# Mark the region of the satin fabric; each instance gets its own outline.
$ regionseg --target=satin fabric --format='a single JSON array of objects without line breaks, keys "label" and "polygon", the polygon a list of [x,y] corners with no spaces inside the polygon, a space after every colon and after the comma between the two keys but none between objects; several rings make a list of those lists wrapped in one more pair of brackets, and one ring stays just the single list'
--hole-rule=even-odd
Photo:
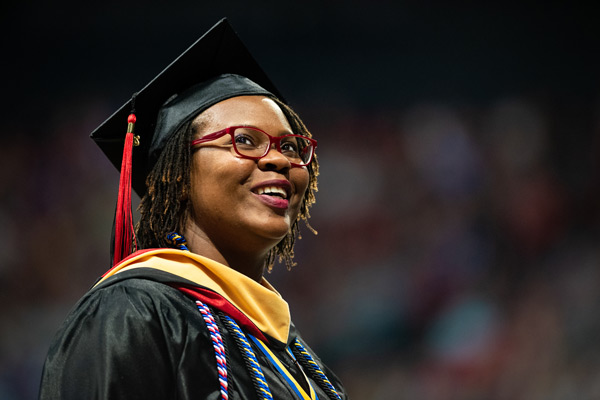
[{"label": "satin fabric", "polygon": [[[214,351],[208,329],[192,297],[175,287],[192,287],[194,283],[171,273],[147,268],[138,268],[116,274],[96,286],[79,301],[63,323],[49,350],[42,375],[40,399],[221,399]],[[256,393],[244,360],[231,335],[215,312],[226,349],[227,358],[229,399],[256,399]],[[298,398],[280,375],[260,351],[254,348],[257,357],[272,393],[275,399],[294,399]],[[286,344],[271,339],[268,345],[295,378],[308,386],[302,373],[285,350]],[[348,399],[339,380],[309,349],[343,399]],[[315,381],[311,382],[320,400],[328,398]],[[291,323],[288,343],[300,335]]]},{"label": "satin fabric", "polygon": [[171,273],[193,282],[195,287],[204,288],[218,294],[233,306],[243,313],[253,327],[281,342],[287,342],[291,318],[288,304],[264,277],[258,282],[231,268],[213,260],[191,252],[176,249],[163,248],[159,249],[147,249],[134,253],[106,273],[98,283],[111,276],[135,268],[150,268]]}]

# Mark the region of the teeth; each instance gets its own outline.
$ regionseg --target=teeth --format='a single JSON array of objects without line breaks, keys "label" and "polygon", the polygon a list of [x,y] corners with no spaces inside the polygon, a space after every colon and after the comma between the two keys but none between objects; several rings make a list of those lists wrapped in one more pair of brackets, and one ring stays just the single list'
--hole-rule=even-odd
[{"label": "teeth", "polygon": [[279,195],[283,198],[285,199],[287,198],[287,194],[285,190],[283,188],[279,187],[272,186],[268,186],[266,187],[262,187],[257,189],[257,194],[260,195],[264,194],[269,195]]}]

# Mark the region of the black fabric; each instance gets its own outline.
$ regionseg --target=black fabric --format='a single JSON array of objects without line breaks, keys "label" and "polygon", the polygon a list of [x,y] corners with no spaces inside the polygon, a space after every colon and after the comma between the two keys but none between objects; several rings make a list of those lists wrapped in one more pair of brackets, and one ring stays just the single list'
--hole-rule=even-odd
[{"label": "black fabric", "polygon": [[[53,341],[47,357],[42,376],[40,399],[220,399],[220,392],[214,350],[208,329],[194,301],[169,284],[190,282],[168,273],[128,270],[110,278],[84,296],[69,314]],[[255,390],[241,354],[232,336],[220,319],[219,312],[214,312],[226,349],[228,369],[229,399],[257,399]],[[297,397],[258,349],[253,348],[275,399],[293,399]],[[284,350],[277,346],[270,349],[299,377],[303,375]],[[336,388],[344,392],[336,376],[315,357]],[[311,382],[320,400],[328,398],[315,382]],[[290,334],[291,338],[300,337],[293,325]]]}]

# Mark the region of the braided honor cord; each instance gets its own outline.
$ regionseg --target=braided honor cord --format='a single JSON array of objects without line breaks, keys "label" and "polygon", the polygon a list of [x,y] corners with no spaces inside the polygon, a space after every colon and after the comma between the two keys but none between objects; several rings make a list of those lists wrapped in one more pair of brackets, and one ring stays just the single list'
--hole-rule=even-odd
[{"label": "braided honor cord", "polygon": [[172,232],[167,235],[166,236],[167,242],[176,248],[180,250],[189,251],[187,247],[187,242],[185,238],[177,233],[178,232]]},{"label": "braided honor cord", "polygon": [[228,395],[227,388],[228,384],[227,379],[227,370],[225,350],[222,338],[220,334],[219,329],[208,307],[200,301],[196,301],[196,304],[206,323],[212,340],[215,353],[219,378],[221,397],[222,400],[228,400]]},{"label": "braided honor cord", "polygon": [[300,342],[297,337],[292,343],[291,348],[296,357],[302,366],[310,373],[312,377],[332,400],[341,400],[341,398],[331,383],[314,359]]},{"label": "braided honor cord", "polygon": [[245,335],[235,321],[227,315],[222,314],[223,319],[228,327],[229,327],[246,363],[258,396],[262,400],[273,400],[273,398],[261,368],[255,355]]}]

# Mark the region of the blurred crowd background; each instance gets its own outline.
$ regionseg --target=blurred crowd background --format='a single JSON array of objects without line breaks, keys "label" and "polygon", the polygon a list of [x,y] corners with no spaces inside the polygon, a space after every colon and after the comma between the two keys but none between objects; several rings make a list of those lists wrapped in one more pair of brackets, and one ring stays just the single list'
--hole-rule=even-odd
[{"label": "blurred crowd background", "polygon": [[290,273],[280,266],[268,277],[289,302],[295,322],[313,348],[340,375],[353,399],[502,400],[600,399],[600,87],[598,14],[591,8],[550,2],[516,6],[492,2],[329,1],[281,2],[149,2],[129,1],[92,3],[62,1],[6,3],[2,5],[2,71],[0,171],[0,399],[11,400],[36,398],[42,364],[51,338],[73,304],[109,266],[109,242],[119,176],[88,137],[90,132],[219,19],[226,16],[319,141],[320,187],[311,222],[318,236],[305,229],[296,250],[298,264]]}]

